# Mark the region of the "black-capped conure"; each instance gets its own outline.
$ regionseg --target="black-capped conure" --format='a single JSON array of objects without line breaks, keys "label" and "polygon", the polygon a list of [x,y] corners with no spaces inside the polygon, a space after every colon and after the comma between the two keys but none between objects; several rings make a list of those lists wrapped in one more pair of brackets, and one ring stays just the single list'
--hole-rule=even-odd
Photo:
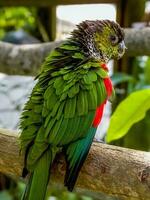
[{"label": "black-capped conure", "polygon": [[107,20],[102,20],[90,21],[86,20],[79,24],[71,34],[70,38],[50,52],[44,63],[42,64],[41,71],[37,77],[37,82],[22,112],[20,126],[22,131],[20,137],[21,149],[25,154],[23,177],[29,173],[29,180],[22,198],[24,200],[44,200],[50,175],[51,167],[57,152],[64,152],[67,164],[64,185],[72,192],[80,170],[87,156],[97,129],[102,117],[104,107],[107,101],[113,94],[113,89],[111,81],[108,74],[108,69],[106,65],[110,59],[118,59],[122,57],[125,51],[124,36],[122,28],[115,22]]}]

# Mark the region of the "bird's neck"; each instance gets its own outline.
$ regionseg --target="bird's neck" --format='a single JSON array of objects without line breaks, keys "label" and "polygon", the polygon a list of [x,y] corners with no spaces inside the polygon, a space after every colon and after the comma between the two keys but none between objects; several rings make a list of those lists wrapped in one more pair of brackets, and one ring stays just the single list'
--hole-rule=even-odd
[{"label": "bird's neck", "polygon": [[88,58],[86,57],[92,58],[98,61],[105,62],[103,63],[108,63],[108,62],[110,58],[109,58],[104,54],[106,53],[102,50],[103,48],[103,46],[101,45],[102,48],[100,49],[99,50],[96,46],[96,44],[94,40],[94,36],[91,34],[87,34],[84,32],[81,33],[79,30],[75,32],[70,39],[72,42],[73,43],[80,48],[80,53],[81,51],[86,58]]}]

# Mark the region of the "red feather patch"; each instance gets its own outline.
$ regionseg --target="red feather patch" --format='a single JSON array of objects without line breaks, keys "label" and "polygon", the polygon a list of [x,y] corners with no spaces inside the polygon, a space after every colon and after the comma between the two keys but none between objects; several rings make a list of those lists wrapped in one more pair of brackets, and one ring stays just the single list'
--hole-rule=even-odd
[{"label": "red feather patch", "polygon": [[[93,127],[94,127],[96,128],[99,124],[101,120],[103,115],[104,105],[105,105],[107,100],[99,106],[96,111],[93,123]],[[107,93],[107,97],[110,97],[112,93],[113,88],[112,83],[110,79],[111,78],[106,78],[102,80],[104,81],[104,83]],[[108,71],[108,68],[106,64],[104,63],[99,65],[105,70]]]},{"label": "red feather patch", "polygon": [[113,88],[112,83],[110,79],[111,78],[105,78],[104,81],[105,87],[107,92],[107,96],[110,97],[112,93]]},{"label": "red feather patch", "polygon": [[100,64],[100,65],[104,70],[109,71],[107,65],[104,63]]},{"label": "red feather patch", "polygon": [[99,124],[102,118],[103,114],[104,106],[106,102],[105,102],[99,106],[96,111],[93,123],[93,127],[95,127],[96,128]]}]

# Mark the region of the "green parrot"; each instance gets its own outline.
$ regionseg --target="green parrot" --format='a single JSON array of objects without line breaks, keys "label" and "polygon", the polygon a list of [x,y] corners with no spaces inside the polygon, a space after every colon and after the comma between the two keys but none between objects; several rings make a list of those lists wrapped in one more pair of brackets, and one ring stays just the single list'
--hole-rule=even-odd
[{"label": "green parrot", "polygon": [[22,200],[44,200],[50,175],[50,170],[54,159],[57,153],[61,151],[64,153],[66,160],[66,173],[64,183],[68,190],[72,192],[80,170],[87,156],[97,129],[102,117],[103,111],[106,101],[110,99],[114,92],[111,81],[108,75],[108,70],[106,63],[111,59],[116,58],[118,59],[122,57],[125,51],[124,36],[124,32],[118,24],[112,21],[106,20],[100,20],[92,21],[86,20],[79,24],[76,29],[72,32],[70,37],[62,44],[54,49],[48,56],[42,66],[41,71],[37,77],[37,82],[27,102],[24,107],[21,117],[20,127],[22,131],[20,137],[21,151],[25,153],[23,176],[24,178],[29,172],[29,178]]}]

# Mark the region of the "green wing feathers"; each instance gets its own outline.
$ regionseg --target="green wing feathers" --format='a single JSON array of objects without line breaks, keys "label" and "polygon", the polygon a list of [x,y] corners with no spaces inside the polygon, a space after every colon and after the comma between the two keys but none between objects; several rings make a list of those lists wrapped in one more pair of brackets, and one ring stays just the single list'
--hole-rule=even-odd
[{"label": "green wing feathers", "polygon": [[[29,99],[24,108],[21,118],[21,122],[20,126],[22,130],[20,138],[22,151],[26,151],[25,162],[25,167],[31,174],[31,179],[27,191],[30,191],[30,195],[36,194],[35,188],[38,187],[38,183],[35,182],[40,180],[43,184],[47,183],[49,175],[48,170],[53,160],[50,152],[53,151],[56,153],[59,148],[67,147],[66,151],[68,164],[68,170],[65,181],[68,188],[72,189],[74,185],[79,170],[88,152],[94,136],[95,132],[90,129],[94,118],[96,109],[100,104],[104,102],[107,97],[106,89],[102,79],[108,76],[106,72],[101,68],[97,62],[84,60],[82,53],[79,52],[77,47],[64,44],[60,48],[56,48],[49,56],[43,65],[41,72],[37,78],[38,79]],[[42,165],[45,169],[44,175],[42,169]],[[42,174],[41,178],[35,177]],[[44,194],[46,185],[44,185],[44,191],[42,195]],[[85,145],[85,149],[80,148]],[[78,153],[77,149],[81,149]]]}]

